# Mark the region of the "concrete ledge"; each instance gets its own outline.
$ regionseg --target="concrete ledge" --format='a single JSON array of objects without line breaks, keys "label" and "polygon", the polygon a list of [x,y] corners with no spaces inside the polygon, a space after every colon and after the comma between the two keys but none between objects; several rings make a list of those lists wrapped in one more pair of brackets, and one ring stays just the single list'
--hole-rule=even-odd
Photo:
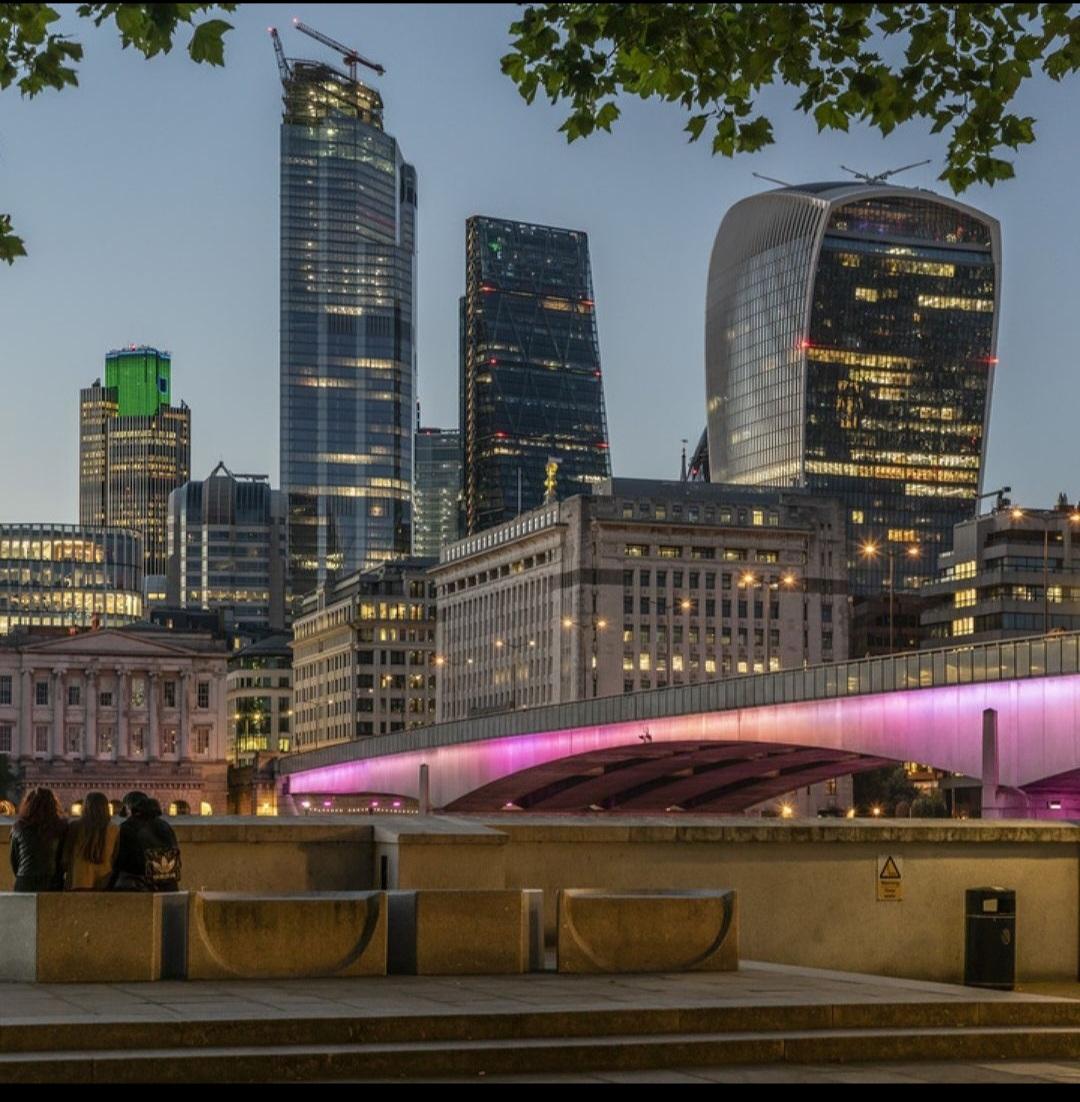
[{"label": "concrete ledge", "polygon": [[581,889],[565,889],[558,892],[557,951],[558,971],[580,973],[626,973],[736,970],[738,966],[738,941],[736,896],[733,890],[699,891],[612,891]]},{"label": "concrete ledge", "polygon": [[479,975],[518,974],[543,968],[542,892],[526,890],[432,890],[389,892],[390,931],[389,970],[393,973],[424,975]]},{"label": "concrete ledge", "polygon": [[195,893],[191,895],[188,923],[188,956],[187,975],[189,979],[266,979],[385,975],[387,958],[387,912],[385,892],[331,892],[315,894],[271,894]]},{"label": "concrete ledge", "polygon": [[187,893],[136,893],[72,892],[64,893],[0,893],[0,981],[54,983],[140,982],[182,977],[184,969],[184,952]]}]

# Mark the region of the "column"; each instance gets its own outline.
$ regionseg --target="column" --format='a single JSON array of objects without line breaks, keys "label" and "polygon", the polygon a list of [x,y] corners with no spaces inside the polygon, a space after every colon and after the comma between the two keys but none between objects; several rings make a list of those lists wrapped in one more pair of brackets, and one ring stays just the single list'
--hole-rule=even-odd
[{"label": "column", "polygon": [[159,738],[159,717],[160,695],[163,691],[158,684],[159,678],[158,672],[153,670],[148,673],[147,684],[147,706],[148,718],[146,742],[145,750],[148,760],[155,760],[160,757]]},{"label": "column", "polygon": [[177,738],[177,750],[179,761],[187,760],[189,747],[188,738],[188,729],[191,718],[191,703],[189,699],[189,692],[192,681],[191,672],[185,669],[180,672],[179,697],[179,718]]},{"label": "column", "polygon": [[121,667],[117,667],[117,726],[114,735],[110,758],[115,763],[121,754],[126,758],[129,754],[130,673]]},{"label": "column", "polygon": [[50,691],[53,727],[51,758],[61,758],[65,755],[64,735],[64,707],[66,702],[62,699],[65,689],[65,679],[60,669],[53,669],[51,676]]},{"label": "column", "polygon": [[34,754],[33,737],[33,673],[31,669],[22,669],[20,673],[20,683],[18,691],[19,711],[19,733],[20,756],[32,760]]},{"label": "column", "polygon": [[84,757],[89,758],[95,757],[97,753],[97,720],[98,698],[97,669],[87,668],[86,673],[86,691],[87,697],[84,712],[86,719],[84,733]]}]

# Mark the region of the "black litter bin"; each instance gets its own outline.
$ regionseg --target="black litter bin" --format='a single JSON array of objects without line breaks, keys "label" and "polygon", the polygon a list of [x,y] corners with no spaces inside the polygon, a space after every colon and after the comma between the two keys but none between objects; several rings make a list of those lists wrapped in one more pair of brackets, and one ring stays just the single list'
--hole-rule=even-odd
[{"label": "black litter bin", "polygon": [[966,890],[965,925],[965,985],[1011,991],[1015,985],[1015,891],[1001,888],[991,887]]}]

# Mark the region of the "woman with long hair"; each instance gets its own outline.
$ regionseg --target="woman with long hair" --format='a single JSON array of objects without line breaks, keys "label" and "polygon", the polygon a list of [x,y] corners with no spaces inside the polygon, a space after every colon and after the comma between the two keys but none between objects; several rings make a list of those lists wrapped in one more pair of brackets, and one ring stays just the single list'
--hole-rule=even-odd
[{"label": "woman with long hair", "polygon": [[119,824],[112,821],[110,803],[102,792],[89,792],[84,800],[81,817],[69,827],[63,849],[64,886],[66,890],[106,890],[114,869],[119,839]]},{"label": "woman with long hair", "polygon": [[11,828],[10,841],[11,866],[15,875],[14,890],[18,892],[56,891],[62,889],[62,873],[60,857],[66,827],[58,800],[49,788],[39,787],[30,790],[22,801],[16,821]]}]

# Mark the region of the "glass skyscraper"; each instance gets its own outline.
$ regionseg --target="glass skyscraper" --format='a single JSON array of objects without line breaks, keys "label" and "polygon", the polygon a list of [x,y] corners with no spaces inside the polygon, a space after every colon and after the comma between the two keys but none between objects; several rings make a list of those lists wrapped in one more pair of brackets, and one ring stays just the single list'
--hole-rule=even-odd
[{"label": "glass skyscraper", "polygon": [[141,536],[146,576],[164,575],[167,552],[167,515],[169,494],[190,477],[190,409],[183,403],[176,407],[171,405],[171,359],[167,352],[135,345],[107,353],[104,387],[99,379],[80,393],[80,524],[85,527],[114,527],[136,532]]},{"label": "glass skyscraper", "polygon": [[413,501],[413,554],[417,557],[437,559],[442,547],[458,538],[459,501],[461,493],[461,444],[459,431],[427,427],[418,427],[415,441],[415,481]]},{"label": "glass skyscraper", "polygon": [[560,499],[591,490],[592,485],[610,476],[610,462],[587,235],[577,231],[476,216],[466,223],[466,291],[461,307],[461,410],[465,534],[483,530],[541,505],[554,478],[553,494]]},{"label": "glass skyscraper", "polygon": [[236,475],[220,461],[205,481],[189,481],[169,496],[167,595],[169,605],[175,608],[224,610],[228,623],[281,630],[284,625],[284,585],[285,539],[282,497],[263,475]]},{"label": "glass skyscraper", "polygon": [[293,60],[283,65],[284,108],[281,128],[280,343],[280,441],[281,487],[287,498],[290,585],[296,598],[332,577],[410,554],[413,414],[415,398],[415,257],[416,173],[403,159],[395,139],[383,131],[382,102],[377,91],[321,62]]},{"label": "glass skyscraper", "polygon": [[[934,572],[938,553],[950,549],[953,525],[973,514],[981,484],[994,367],[1000,282],[1000,231],[996,220],[966,205],[924,190],[850,181],[780,188],[742,200],[729,211],[717,234],[710,263],[706,315],[706,378],[710,475],[714,482],[803,486],[845,502],[851,592],[868,595],[881,593],[893,554],[896,589],[916,588]],[[859,554],[866,542],[879,548],[875,559]]]}]

